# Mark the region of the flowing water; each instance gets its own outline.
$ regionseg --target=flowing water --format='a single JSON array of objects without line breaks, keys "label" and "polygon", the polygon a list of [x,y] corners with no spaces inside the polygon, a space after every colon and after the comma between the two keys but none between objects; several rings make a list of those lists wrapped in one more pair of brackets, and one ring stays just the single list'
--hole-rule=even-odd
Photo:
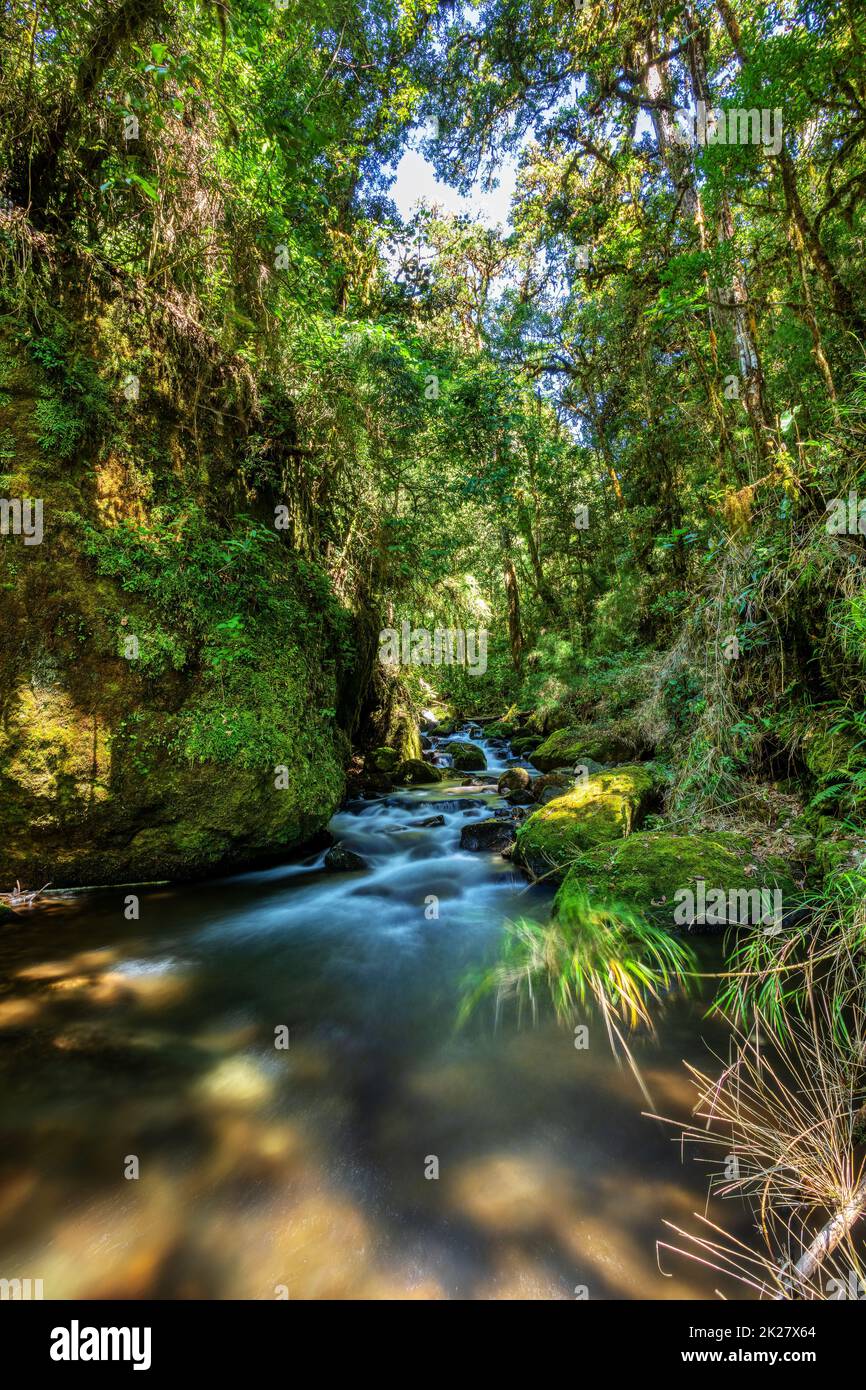
[{"label": "flowing water", "polygon": [[[140,919],[126,920],[129,887],[70,895],[5,927],[0,942],[0,1277],[42,1279],[45,1297],[245,1298],[575,1298],[709,1298],[719,1279],[666,1252],[657,1267],[656,1242],[705,1206],[706,1171],[680,1153],[675,1131],[640,1115],[645,1103],[628,1069],[616,1066],[599,1021],[590,1019],[590,1047],[577,1051],[571,1031],[546,1020],[533,1027],[483,1010],[458,1032],[455,1021],[466,971],[495,959],[506,917],[547,915],[553,893],[528,884],[499,854],[460,850],[459,828],[504,806],[494,782],[467,778],[348,804],[330,822],[333,836],[364,857],[366,869],[337,875],[324,870],[322,853],[265,870],[202,884],[138,889]],[[708,1062],[702,1006],[671,999],[660,1012],[657,1037],[634,1045],[657,1111],[684,1119],[695,1098],[680,1059]],[[517,760],[476,736],[494,773]]]}]

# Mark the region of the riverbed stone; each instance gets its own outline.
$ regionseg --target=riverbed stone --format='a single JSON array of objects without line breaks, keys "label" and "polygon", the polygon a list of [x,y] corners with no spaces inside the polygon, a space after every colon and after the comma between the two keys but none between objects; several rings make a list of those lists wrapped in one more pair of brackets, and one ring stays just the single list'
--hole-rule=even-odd
[{"label": "riverbed stone", "polygon": [[407,759],[400,764],[393,777],[395,783],[403,785],[409,784],[418,785],[443,781],[443,772],[432,764],[421,759]]},{"label": "riverbed stone", "polygon": [[365,757],[365,770],[391,775],[395,772],[403,759],[398,751],[391,747],[383,746],[372,749]]},{"label": "riverbed stone", "polygon": [[532,800],[539,805],[545,805],[550,801],[568,792],[575,784],[575,777],[569,772],[558,771],[551,773],[543,774],[539,777],[531,780],[529,790]]},{"label": "riverbed stone", "polygon": [[448,744],[441,750],[451,755],[453,768],[458,771],[482,771],[487,769],[486,757],[482,749],[473,744],[456,741]]},{"label": "riverbed stone", "polygon": [[632,764],[620,767],[588,778],[532,813],[518,831],[514,859],[538,876],[553,871],[553,877],[563,877],[571,861],[587,850],[629,834],[653,803],[658,787],[657,773],[651,765]]},{"label": "riverbed stone", "polygon": [[497,784],[497,789],[501,795],[517,798],[524,798],[529,799],[529,790],[532,779],[526,769],[518,767],[509,769],[500,775]]},{"label": "riverbed stone", "polygon": [[[615,899],[638,907],[647,917],[672,929],[690,929],[690,923],[676,923],[674,915],[682,890],[690,890],[697,898],[698,880],[704,880],[704,893],[719,889],[739,894],[763,889],[781,889],[783,906],[796,898],[796,888],[782,860],[774,858],[757,859],[749,836],[734,832],[709,832],[693,835],[672,834],[661,831],[637,831],[626,838],[590,849],[574,860],[555,899],[555,911],[566,908],[575,895]],[[713,923],[696,926],[694,930],[713,930]]]},{"label": "riverbed stone", "polygon": [[511,747],[515,756],[526,757],[544,742],[543,736],[537,735],[522,735],[511,740]]},{"label": "riverbed stone", "polygon": [[503,850],[511,844],[515,837],[515,826],[509,819],[495,817],[465,826],[461,829],[460,848],[470,850]]},{"label": "riverbed stone", "polygon": [[329,849],[324,859],[324,867],[331,872],[354,872],[367,868],[366,861],[359,855],[342,844],[338,844]]},{"label": "riverbed stone", "polygon": [[632,737],[618,728],[608,729],[591,726],[572,726],[554,731],[530,754],[529,759],[536,768],[543,772],[566,766],[573,767],[578,764],[586,765],[588,759],[603,764],[621,763],[633,758],[638,750]]}]

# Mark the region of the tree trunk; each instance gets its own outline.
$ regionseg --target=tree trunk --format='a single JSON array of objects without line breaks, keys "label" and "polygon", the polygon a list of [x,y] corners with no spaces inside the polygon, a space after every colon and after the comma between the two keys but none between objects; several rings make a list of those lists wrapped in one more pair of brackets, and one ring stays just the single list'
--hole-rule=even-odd
[{"label": "tree trunk", "polygon": [[507,528],[503,527],[500,534],[501,538],[503,569],[503,577],[506,597],[510,646],[513,667],[519,672],[522,667],[524,642],[520,619],[519,593],[517,576],[512,557],[512,538]]}]

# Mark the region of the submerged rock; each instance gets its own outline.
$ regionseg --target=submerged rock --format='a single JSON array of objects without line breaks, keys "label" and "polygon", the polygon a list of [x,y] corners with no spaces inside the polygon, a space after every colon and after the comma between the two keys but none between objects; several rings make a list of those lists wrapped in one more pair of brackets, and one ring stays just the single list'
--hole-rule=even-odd
[{"label": "submerged rock", "polygon": [[[587,851],[573,863],[556,897],[555,910],[565,907],[573,896],[585,893],[616,899],[636,906],[647,916],[673,930],[706,931],[721,930],[732,921],[742,921],[749,912],[757,921],[771,905],[771,901],[759,901],[762,890],[780,890],[783,903],[795,895],[795,887],[781,860],[756,861],[749,837],[731,831],[680,836],[660,831],[646,831]],[[709,894],[725,893],[724,920]],[[720,920],[696,921],[698,915]]]},{"label": "submerged rock", "polygon": [[500,817],[473,823],[462,828],[460,838],[460,848],[470,850],[503,850],[511,844],[515,837],[515,827],[511,821]]},{"label": "submerged rock", "polygon": [[366,862],[360,855],[341,844],[337,844],[330,849],[325,856],[324,863],[325,868],[331,872],[353,872],[367,868]]},{"label": "submerged rock", "polygon": [[652,804],[657,791],[657,777],[654,769],[647,765],[627,765],[590,777],[532,813],[518,831],[514,859],[538,876],[554,870],[556,876],[563,876],[570,862],[584,851],[629,834]]},{"label": "submerged rock", "polygon": [[434,815],[423,819],[417,820],[410,822],[411,826],[419,828],[429,828],[442,826],[446,823],[443,815]]}]

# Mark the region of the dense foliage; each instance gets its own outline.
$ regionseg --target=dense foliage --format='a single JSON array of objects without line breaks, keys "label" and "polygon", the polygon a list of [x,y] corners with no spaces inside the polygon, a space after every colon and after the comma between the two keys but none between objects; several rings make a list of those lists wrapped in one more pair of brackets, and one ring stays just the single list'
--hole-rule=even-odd
[{"label": "dense foliage", "polygon": [[[308,679],[284,651],[262,651],[261,634],[296,629],[362,686],[371,674],[356,633],[386,625],[487,628],[491,651],[484,675],[453,667],[412,673],[417,700],[441,695],[462,713],[532,712],[535,733],[589,721],[619,722],[666,763],[670,823],[789,828],[792,855],[811,839],[807,884],[848,949],[859,949],[860,844],[866,795],[866,503],[860,511],[866,429],[866,18],[854,0],[692,0],[688,3],[574,0],[201,0],[9,2],[0,20],[2,392],[24,361],[36,391],[33,469],[50,469],[59,499],[76,465],[129,448],[137,417],[120,396],[125,380],[176,411],[199,460],[194,474],[136,464],[135,502],[112,528],[64,501],[87,562],[149,616],[141,675],[165,682],[197,662],[206,674],[202,719],[186,716],[173,736],[182,757],[257,764],[278,759],[282,685]],[[429,206],[402,220],[390,196],[397,161],[426,121],[422,147],[439,175],[468,193],[516,165],[516,193],[506,229]],[[758,999],[782,1031],[786,1006],[808,997],[809,943],[797,937],[782,986],[767,939],[726,1001],[743,1013]],[[831,1033],[844,1035],[852,983],[831,951]],[[219,527],[202,514],[202,489],[226,478]],[[311,695],[317,717],[334,718],[331,674]],[[9,491],[19,463],[5,434],[0,446]]]}]

